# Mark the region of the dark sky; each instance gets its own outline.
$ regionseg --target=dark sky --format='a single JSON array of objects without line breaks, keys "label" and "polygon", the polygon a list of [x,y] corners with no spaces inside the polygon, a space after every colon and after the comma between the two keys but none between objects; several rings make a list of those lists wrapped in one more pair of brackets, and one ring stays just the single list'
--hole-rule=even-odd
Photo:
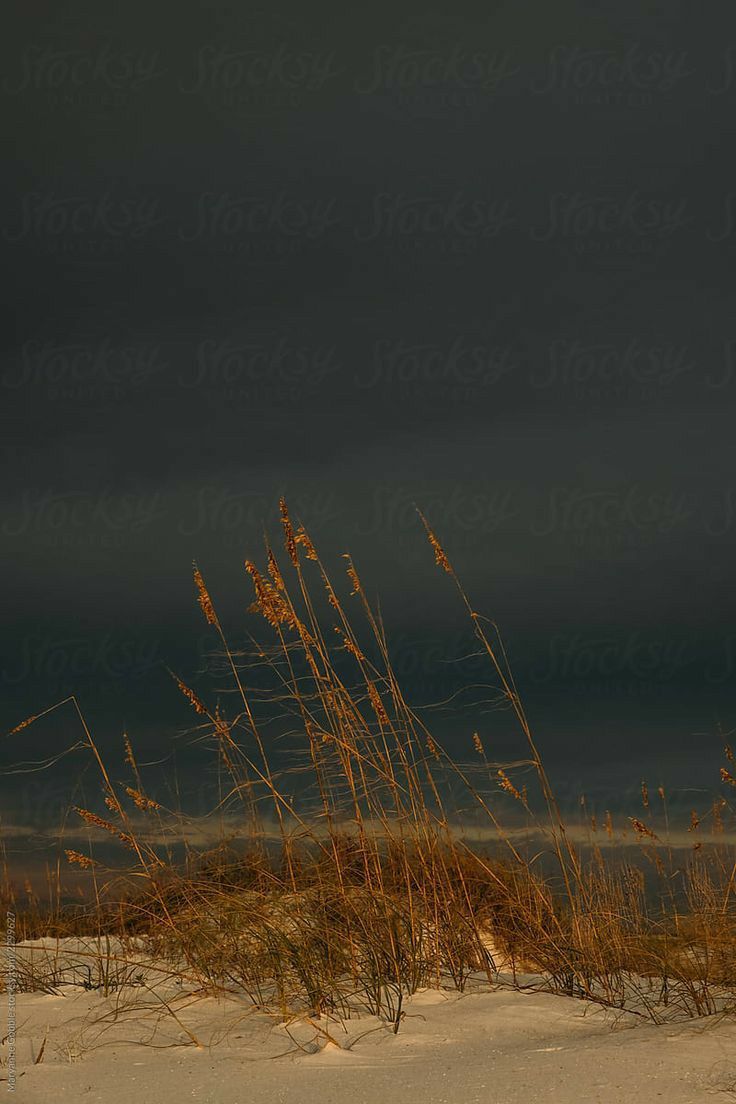
[{"label": "dark sky", "polygon": [[[713,3],[706,15],[681,3],[555,3],[512,0],[449,16],[419,5],[176,5],[22,4],[2,42],[2,99],[15,141],[14,158],[0,179],[2,229],[13,314],[2,348],[2,729],[76,691],[105,751],[120,758],[123,727],[151,760],[169,753],[192,718],[163,668],[166,663],[194,681],[212,643],[194,601],[190,563],[196,556],[234,640],[255,627],[242,558],[261,553],[263,525],[277,531],[277,496],[285,494],[328,559],[350,549],[382,609],[409,698],[423,704],[455,690],[457,675],[444,661],[467,651],[466,628],[448,582],[435,568],[412,507],[417,502],[432,520],[476,606],[499,621],[541,746],[565,793],[637,785],[644,770],[676,786],[716,784],[720,738],[734,722],[736,477],[734,471],[736,187],[733,153],[736,102],[736,32],[730,4]],[[70,714],[57,714],[3,745],[3,762],[48,757],[78,736]],[[69,780],[46,772],[12,779],[8,800],[16,819],[45,816]],[[455,710],[437,721],[450,746],[464,755],[473,728],[510,747],[506,721]],[[471,660],[470,681],[486,677]]]}]

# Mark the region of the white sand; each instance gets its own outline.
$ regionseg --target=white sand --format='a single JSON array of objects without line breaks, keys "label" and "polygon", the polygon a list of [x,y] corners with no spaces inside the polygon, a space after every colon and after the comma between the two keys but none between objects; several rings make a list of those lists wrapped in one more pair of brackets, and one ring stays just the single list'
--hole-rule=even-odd
[{"label": "white sand", "polygon": [[[736,1100],[736,1032],[736,1022],[712,1018],[654,1027],[630,1015],[618,1018],[578,1000],[545,993],[500,989],[459,995],[425,990],[405,1003],[406,1015],[397,1036],[371,1017],[318,1025],[338,1042],[336,1046],[309,1023],[277,1025],[236,998],[217,1000],[183,992],[176,982],[159,978],[153,992],[137,984],[106,997],[77,985],[61,984],[57,993],[19,993],[16,998],[17,1044],[15,1100],[32,1104],[61,1100],[173,1104],[186,1100],[224,1104],[267,1104],[292,1101],[304,1104],[381,1104],[388,1099],[419,1104],[507,1104],[545,1101],[569,1104],[666,1100],[668,1104]],[[0,1049],[0,1076],[7,1077],[7,1040]],[[64,952],[77,961],[83,949],[67,941]],[[190,1041],[186,1028],[203,1044],[199,1048]],[[42,1061],[36,1063],[45,1037]]]}]

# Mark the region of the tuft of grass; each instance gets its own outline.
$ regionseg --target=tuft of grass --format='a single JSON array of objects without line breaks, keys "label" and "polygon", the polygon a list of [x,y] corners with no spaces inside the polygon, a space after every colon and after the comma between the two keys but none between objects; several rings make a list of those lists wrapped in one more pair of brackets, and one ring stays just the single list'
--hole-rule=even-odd
[{"label": "tuft of grass", "polygon": [[[55,988],[73,979],[106,995],[139,985],[152,992],[151,963],[195,992],[236,994],[255,1008],[283,1019],[374,1015],[398,1032],[406,998],[426,986],[464,991],[469,985],[535,985],[655,1021],[736,1011],[736,859],[721,837],[730,806],[722,796],[712,805],[713,841],[706,849],[695,837],[687,863],[675,872],[664,789],[658,790],[665,819],[665,842],[657,831],[647,783],[642,782],[642,809],[629,819],[639,861],[615,857],[611,814],[602,827],[585,809],[588,858],[561,814],[496,627],[473,608],[436,533],[420,514],[436,564],[455,589],[498,696],[517,725],[521,749],[513,763],[490,763],[481,735],[473,733],[474,767],[452,758],[401,689],[380,615],[370,602],[352,557],[347,557],[344,585],[332,581],[305,527],[293,523],[284,500],[280,501],[285,560],[267,543],[261,568],[252,558],[244,564],[265,636],[244,653],[231,647],[200,569],[193,568],[196,596],[230,682],[230,710],[211,705],[174,674],[174,681],[197,717],[197,737],[209,744],[218,766],[222,792],[218,811],[241,829],[237,851],[227,841],[199,854],[187,838],[186,819],[149,795],[127,735],[124,760],[131,784],[115,784],[74,696],[58,704],[73,708],[100,776],[101,811],[74,807],[91,838],[87,850],[66,849],[67,862],[92,879],[92,904],[72,911],[62,906],[60,867],[44,908],[28,887],[24,902],[6,877],[3,903],[16,912],[19,937],[95,935],[80,965],[59,954],[46,974],[31,966],[20,987]],[[95,834],[122,845],[130,863],[113,872],[90,854]],[[273,733],[275,716],[296,741],[288,766]],[[471,846],[463,829],[481,825],[490,846]],[[171,858],[171,840],[182,840],[185,861]],[[692,811],[689,832],[701,832],[702,815]],[[311,801],[294,797],[295,781]],[[723,767],[722,784],[734,782]]]}]

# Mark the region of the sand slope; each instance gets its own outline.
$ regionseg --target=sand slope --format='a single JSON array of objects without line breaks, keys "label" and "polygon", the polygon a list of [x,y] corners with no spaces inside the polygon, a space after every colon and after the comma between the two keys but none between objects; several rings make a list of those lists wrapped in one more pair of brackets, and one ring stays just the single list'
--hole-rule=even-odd
[{"label": "sand slope", "polygon": [[[506,1104],[541,1101],[586,1103],[661,1099],[669,1104],[736,1099],[727,1089],[736,1083],[736,1023],[712,1019],[655,1027],[628,1016],[619,1020],[580,1001],[543,993],[502,990],[458,995],[426,991],[411,998],[398,1036],[369,1018],[349,1021],[346,1027],[320,1021],[339,1046],[307,1024],[276,1025],[259,1014],[248,1012],[240,1000],[218,1000],[171,992],[165,997],[177,1020],[147,990],[104,997],[77,986],[63,986],[64,995],[20,993],[17,998],[17,1087],[14,1099],[32,1104],[62,1100],[172,1104],[185,1100],[229,1104],[297,1101],[301,1104],[375,1104],[388,1100],[442,1104]],[[200,1050],[189,1042],[185,1027],[204,1043]],[[45,1036],[42,1062],[34,1064]]]}]

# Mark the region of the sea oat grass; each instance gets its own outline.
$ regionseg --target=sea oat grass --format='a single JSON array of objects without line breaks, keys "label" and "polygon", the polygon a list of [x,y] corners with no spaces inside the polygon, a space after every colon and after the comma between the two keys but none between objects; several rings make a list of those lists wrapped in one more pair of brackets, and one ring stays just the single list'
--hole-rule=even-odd
[{"label": "sea oat grass", "polygon": [[[405,997],[429,985],[463,991],[470,985],[537,985],[655,1020],[733,1010],[736,1006],[736,860],[724,839],[734,815],[725,795],[689,817],[689,859],[674,868],[666,791],[658,786],[663,824],[643,781],[639,814],[628,817],[639,859],[617,856],[615,818],[584,811],[591,847],[588,861],[560,811],[496,628],[475,611],[429,521],[421,517],[437,565],[455,586],[498,693],[518,725],[522,751],[512,763],[491,763],[490,743],[468,722],[474,764],[454,760],[401,689],[380,615],[373,609],[351,556],[346,557],[350,593],[333,584],[304,525],[295,523],[281,500],[284,564],[267,544],[264,568],[249,558],[244,567],[254,594],[253,609],[266,635],[247,653],[231,649],[199,567],[193,569],[197,601],[218,643],[223,669],[231,681],[233,709],[208,704],[207,694],[172,676],[198,716],[198,737],[210,743],[221,774],[223,795],[217,807],[240,838],[198,851],[186,836],[192,820],[149,795],[130,738],[124,737],[124,764],[132,784],[114,785],[75,697],[58,704],[74,708],[101,778],[100,809],[75,807],[90,840],[82,850],[62,843],[68,869],[89,877],[93,892],[86,904],[61,906],[61,865],[45,904],[6,877],[2,902],[16,914],[19,937],[95,935],[84,972],[90,985],[129,986],[152,964],[202,993],[227,992],[276,1017],[375,1014],[399,1031]],[[289,720],[295,766],[285,767],[271,733],[274,711]],[[133,862],[112,871],[95,854],[94,840],[118,841]],[[64,983],[63,960],[61,964],[27,982],[53,988]],[[464,832],[481,824],[488,845],[470,845]],[[182,839],[186,859],[174,860],[167,849],[172,839]],[[714,846],[703,846],[704,822],[713,824]],[[308,801],[295,798],[292,785],[297,772]],[[724,767],[720,776],[727,796],[734,779]]]}]

